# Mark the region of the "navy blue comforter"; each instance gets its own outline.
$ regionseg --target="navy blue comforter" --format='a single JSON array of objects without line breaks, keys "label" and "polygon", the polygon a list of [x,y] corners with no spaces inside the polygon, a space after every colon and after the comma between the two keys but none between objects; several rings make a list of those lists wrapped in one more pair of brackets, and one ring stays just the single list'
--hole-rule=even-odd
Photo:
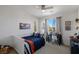
[{"label": "navy blue comforter", "polygon": [[35,50],[37,50],[41,48],[41,47],[45,45],[45,41],[43,37],[36,37],[32,36],[28,36],[26,37],[22,37],[23,39],[28,40],[32,40],[33,41],[35,46]]}]

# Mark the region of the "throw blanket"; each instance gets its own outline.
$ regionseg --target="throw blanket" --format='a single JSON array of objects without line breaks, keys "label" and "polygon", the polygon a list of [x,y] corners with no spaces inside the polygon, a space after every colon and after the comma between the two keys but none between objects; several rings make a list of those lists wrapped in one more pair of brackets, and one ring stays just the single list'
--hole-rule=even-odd
[{"label": "throw blanket", "polygon": [[27,42],[29,44],[31,51],[32,55],[35,51],[35,46],[32,40],[28,40],[24,41]]}]

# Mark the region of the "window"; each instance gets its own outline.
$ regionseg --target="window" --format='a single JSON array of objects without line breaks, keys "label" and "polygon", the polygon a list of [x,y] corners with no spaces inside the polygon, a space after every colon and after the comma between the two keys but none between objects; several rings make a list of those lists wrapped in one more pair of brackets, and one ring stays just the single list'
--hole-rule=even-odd
[{"label": "window", "polygon": [[56,30],[56,19],[48,19],[47,22],[48,29],[48,33],[51,32],[55,32]]}]

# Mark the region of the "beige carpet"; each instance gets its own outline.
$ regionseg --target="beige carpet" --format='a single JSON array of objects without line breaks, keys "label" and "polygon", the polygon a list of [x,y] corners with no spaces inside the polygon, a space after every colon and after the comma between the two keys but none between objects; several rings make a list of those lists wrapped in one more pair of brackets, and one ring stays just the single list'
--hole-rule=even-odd
[{"label": "beige carpet", "polygon": [[61,46],[54,44],[50,43],[46,43],[46,45],[34,53],[37,54],[70,54],[70,50],[69,47]]}]

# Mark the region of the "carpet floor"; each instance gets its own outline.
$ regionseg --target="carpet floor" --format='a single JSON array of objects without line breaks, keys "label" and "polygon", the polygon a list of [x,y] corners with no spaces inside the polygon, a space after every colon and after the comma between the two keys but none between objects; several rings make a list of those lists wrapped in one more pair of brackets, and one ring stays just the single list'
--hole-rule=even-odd
[{"label": "carpet floor", "polygon": [[50,43],[46,43],[44,47],[43,47],[34,53],[37,54],[70,54],[70,48],[62,45],[61,46],[54,44]]}]

